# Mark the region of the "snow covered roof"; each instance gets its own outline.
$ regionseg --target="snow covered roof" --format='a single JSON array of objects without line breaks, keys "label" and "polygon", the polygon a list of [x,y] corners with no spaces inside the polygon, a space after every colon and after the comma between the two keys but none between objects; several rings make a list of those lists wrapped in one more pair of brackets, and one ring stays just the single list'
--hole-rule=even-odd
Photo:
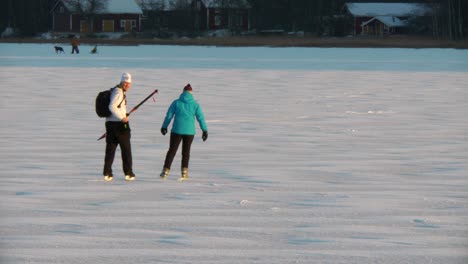
[{"label": "snow covered roof", "polygon": [[141,14],[143,13],[139,5],[133,0],[108,0],[107,12],[102,12],[105,13],[126,13],[137,14]]},{"label": "snow covered roof", "polygon": [[[140,7],[135,1],[136,0],[107,0],[106,2],[107,4],[105,8],[97,13],[102,14],[141,14],[143,13]],[[66,1],[62,1],[67,8],[68,9],[72,11],[74,10],[73,6],[70,2]]]},{"label": "snow covered roof", "polygon": [[377,16],[367,21],[362,23],[361,26],[363,27],[375,20],[377,20],[389,27],[405,27],[406,25],[406,23],[402,20],[397,17],[391,16]]},{"label": "snow covered roof", "polygon": [[425,4],[409,3],[345,3],[348,10],[353,16],[362,17],[387,16],[393,17],[391,16],[399,17],[403,16],[422,15],[429,12],[429,8]]}]

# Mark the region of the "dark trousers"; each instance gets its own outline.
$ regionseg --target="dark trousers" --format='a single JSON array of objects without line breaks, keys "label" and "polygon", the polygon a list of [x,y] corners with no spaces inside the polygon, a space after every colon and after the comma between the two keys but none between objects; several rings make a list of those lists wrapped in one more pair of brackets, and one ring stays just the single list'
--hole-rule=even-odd
[{"label": "dark trousers", "polygon": [[132,156],[130,138],[131,138],[130,127],[128,123],[116,122],[106,122],[106,145],[104,165],[103,175],[112,175],[112,166],[117,146],[120,145],[123,166],[123,170],[125,175],[134,175],[132,167]]},{"label": "dark trousers", "polygon": [[166,168],[170,169],[174,158],[176,154],[181,141],[182,141],[182,153],[181,168],[188,168],[189,165],[190,153],[191,146],[194,138],[194,135],[181,135],[173,133],[171,133],[170,138],[170,144],[169,149],[166,155],[164,166]]},{"label": "dark trousers", "polygon": [[79,54],[79,50],[78,47],[73,46],[72,49],[72,54],[74,54],[75,50],[77,54]]}]

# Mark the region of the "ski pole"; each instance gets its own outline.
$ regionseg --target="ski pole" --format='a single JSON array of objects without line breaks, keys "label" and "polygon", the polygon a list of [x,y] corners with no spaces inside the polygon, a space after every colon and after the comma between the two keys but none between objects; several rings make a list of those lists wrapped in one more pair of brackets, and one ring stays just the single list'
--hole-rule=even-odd
[{"label": "ski pole", "polygon": [[[137,105],[134,107],[132,109],[128,114],[127,116],[128,116],[133,112],[135,111],[150,98],[156,93],[159,91],[157,89],[155,90],[143,100]],[[106,137],[106,133],[105,132],[102,136],[97,139],[97,141],[98,141]]]}]

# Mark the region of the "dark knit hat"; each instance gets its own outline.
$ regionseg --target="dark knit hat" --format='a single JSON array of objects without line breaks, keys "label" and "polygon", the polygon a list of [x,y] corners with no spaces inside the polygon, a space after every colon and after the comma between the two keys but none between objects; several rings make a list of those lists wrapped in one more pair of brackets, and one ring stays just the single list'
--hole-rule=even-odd
[{"label": "dark knit hat", "polygon": [[192,89],[192,88],[190,84],[187,84],[184,88],[183,90],[186,91],[190,91],[191,93]]}]

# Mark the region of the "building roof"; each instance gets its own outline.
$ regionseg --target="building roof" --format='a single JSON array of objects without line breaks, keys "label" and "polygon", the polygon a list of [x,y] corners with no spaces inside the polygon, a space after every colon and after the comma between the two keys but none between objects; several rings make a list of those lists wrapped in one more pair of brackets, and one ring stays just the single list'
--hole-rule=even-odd
[{"label": "building roof", "polygon": [[[97,13],[102,14],[141,14],[143,13],[140,7],[135,1],[136,0],[106,0],[107,4],[105,8],[102,10],[97,12]],[[72,5],[68,2],[67,1],[63,1],[64,5],[71,11],[75,11]]]},{"label": "building roof", "polygon": [[137,14],[141,14],[143,13],[139,5],[133,0],[108,0],[107,13],[126,13]]},{"label": "building roof", "polygon": [[345,3],[348,10],[353,16],[362,17],[387,16],[393,17],[412,16],[421,16],[429,12],[430,10],[427,6],[423,4],[413,3]]},{"label": "building roof", "polygon": [[367,21],[362,23],[361,26],[363,27],[372,22],[373,21],[377,20],[389,27],[405,27],[407,24],[402,20],[397,17],[389,16],[377,16]]}]

